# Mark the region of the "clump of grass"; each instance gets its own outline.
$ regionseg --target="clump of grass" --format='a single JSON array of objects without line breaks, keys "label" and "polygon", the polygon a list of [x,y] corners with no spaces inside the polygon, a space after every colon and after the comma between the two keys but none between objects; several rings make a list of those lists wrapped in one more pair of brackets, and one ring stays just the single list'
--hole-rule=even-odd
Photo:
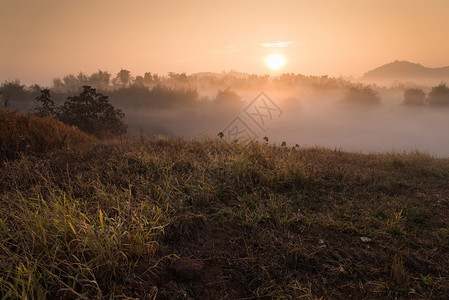
[{"label": "clump of grass", "polygon": [[404,265],[402,256],[395,254],[393,258],[392,264],[391,267],[391,273],[390,277],[393,285],[396,289],[396,292],[400,292],[400,290],[402,294],[406,292],[407,282],[407,276],[406,271]]},{"label": "clump of grass", "polygon": [[4,295],[21,298],[44,298],[49,296],[90,298],[107,296],[102,291],[113,291],[115,286],[124,285],[133,265],[142,257],[153,258],[158,246],[154,236],[160,233],[161,228],[157,226],[160,212],[156,211],[146,216],[131,216],[121,215],[114,218],[108,217],[100,208],[95,212],[84,212],[78,201],[60,195],[57,199],[45,200],[41,198],[21,199],[17,211],[3,215],[1,241],[1,280],[0,289]]}]

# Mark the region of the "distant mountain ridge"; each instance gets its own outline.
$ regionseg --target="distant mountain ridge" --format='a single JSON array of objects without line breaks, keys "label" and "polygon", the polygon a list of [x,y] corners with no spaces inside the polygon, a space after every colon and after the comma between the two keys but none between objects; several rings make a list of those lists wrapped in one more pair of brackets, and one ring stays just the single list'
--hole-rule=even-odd
[{"label": "distant mountain ridge", "polygon": [[406,61],[400,61],[396,60],[396,61],[384,65],[367,72],[363,75],[362,79],[373,80],[408,80],[427,79],[440,80],[449,79],[449,66],[442,67],[436,68],[431,68],[420,65],[422,64],[413,63]]}]

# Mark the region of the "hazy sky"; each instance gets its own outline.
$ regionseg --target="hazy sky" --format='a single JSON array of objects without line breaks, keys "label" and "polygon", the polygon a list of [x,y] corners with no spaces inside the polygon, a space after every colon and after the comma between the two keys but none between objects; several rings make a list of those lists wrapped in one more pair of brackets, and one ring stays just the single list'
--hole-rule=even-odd
[{"label": "hazy sky", "polygon": [[110,0],[0,0],[0,81],[20,78],[25,83],[49,84],[53,78],[81,71],[89,74],[100,69],[116,73],[122,68],[130,70],[134,76],[148,71],[164,75],[169,71],[190,73],[206,71],[228,71],[232,69],[249,73],[276,74],[265,66],[264,60],[269,54],[280,53],[286,57],[287,63],[279,72],[290,72],[319,75],[328,74],[333,76],[344,75],[360,76],[370,69],[395,60],[407,60],[433,67],[449,65],[449,0],[321,0],[271,1],[251,0],[202,1],[190,0],[132,0],[128,1]]}]

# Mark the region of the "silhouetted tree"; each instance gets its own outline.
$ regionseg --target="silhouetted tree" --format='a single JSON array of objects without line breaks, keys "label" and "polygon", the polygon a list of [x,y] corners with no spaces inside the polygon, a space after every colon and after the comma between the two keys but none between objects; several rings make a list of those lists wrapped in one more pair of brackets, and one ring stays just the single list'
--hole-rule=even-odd
[{"label": "silhouetted tree", "polygon": [[43,117],[46,116],[51,116],[56,118],[57,116],[57,108],[55,104],[51,99],[50,94],[50,90],[48,89],[41,89],[41,94],[37,97],[34,99],[41,104],[40,105],[36,110],[38,115]]},{"label": "silhouetted tree", "polygon": [[135,81],[134,79],[133,85],[140,86],[144,86],[144,77],[140,76],[136,76]]},{"label": "silhouetted tree", "polygon": [[247,80],[249,84],[256,85],[262,85],[266,84],[269,78],[269,75],[262,75],[252,74],[248,76]]},{"label": "silhouetted tree", "polygon": [[5,109],[9,109],[10,108],[9,97],[4,97],[0,89],[0,103],[2,107],[3,108]]},{"label": "silhouetted tree", "polygon": [[188,83],[189,81],[188,77],[185,72],[181,73],[168,72],[168,77],[176,84],[181,84],[183,85]]},{"label": "silhouetted tree", "polygon": [[34,103],[31,91],[25,89],[25,85],[22,85],[19,80],[14,80],[16,81],[5,82],[0,86],[0,90],[5,106],[5,101],[7,102],[7,106],[13,109],[24,111],[28,111],[32,109]]},{"label": "silhouetted tree", "polygon": [[111,75],[109,72],[98,70],[98,72],[92,74],[89,78],[89,84],[96,88],[102,89],[106,89],[109,85]]},{"label": "silhouetted tree", "polygon": [[426,94],[423,89],[417,88],[411,88],[404,91],[404,100],[403,104],[410,105],[423,105],[425,104],[425,100]]},{"label": "silhouetted tree", "polygon": [[65,88],[64,82],[59,78],[55,78],[54,80],[53,78],[53,88],[56,90],[63,91]]},{"label": "silhouetted tree", "polygon": [[375,105],[380,104],[380,99],[378,96],[376,91],[370,86],[364,86],[360,84],[359,85],[355,85],[348,88],[343,99],[343,101],[349,104],[362,105]]},{"label": "silhouetted tree", "polygon": [[123,69],[121,69],[113,80],[113,84],[116,86],[121,87],[125,87],[132,83],[132,79],[131,72],[127,70]]},{"label": "silhouetted tree", "polygon": [[433,87],[429,93],[428,100],[430,105],[438,106],[445,105],[449,105],[449,89],[446,85],[445,83],[442,83],[437,86]]},{"label": "silhouetted tree", "polygon": [[109,97],[96,92],[96,89],[89,86],[83,86],[83,91],[77,96],[68,97],[67,100],[61,108],[60,120],[67,124],[76,126],[81,130],[99,137],[103,137],[126,133],[126,126],[122,120],[124,116],[123,112],[119,109],[114,108],[109,102]]},{"label": "silhouetted tree", "polygon": [[77,77],[72,74],[71,74],[64,76],[63,79],[62,79],[64,83],[64,89],[67,91],[75,91],[79,89],[80,85]]},{"label": "silhouetted tree", "polygon": [[157,75],[156,75],[153,76],[151,72],[146,72],[144,75],[144,82],[146,85],[150,85],[154,83],[156,81],[154,77],[155,76],[157,77]]},{"label": "silhouetted tree", "polygon": [[228,88],[224,90],[219,90],[219,91],[216,97],[216,102],[219,104],[240,104],[242,100],[240,96],[229,88]]},{"label": "silhouetted tree", "polygon": [[76,76],[78,82],[77,83],[78,86],[83,86],[88,84],[89,83],[89,79],[88,76],[81,72],[77,75],[77,78]]}]

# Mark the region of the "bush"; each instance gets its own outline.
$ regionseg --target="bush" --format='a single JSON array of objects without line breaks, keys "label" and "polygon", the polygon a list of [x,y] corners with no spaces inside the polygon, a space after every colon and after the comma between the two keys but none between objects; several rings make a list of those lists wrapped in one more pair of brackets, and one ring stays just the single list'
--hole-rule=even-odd
[{"label": "bush", "polygon": [[425,104],[425,100],[426,94],[422,89],[418,88],[411,88],[404,91],[404,100],[403,104],[410,105],[423,105]]},{"label": "bush", "polygon": [[429,94],[429,104],[432,105],[438,105],[436,106],[445,105],[449,105],[449,89],[446,85],[445,83],[441,83],[441,84],[432,88]]},{"label": "bush", "polygon": [[219,90],[218,95],[217,93],[216,99],[215,101],[219,104],[228,104],[232,105],[235,104],[239,105],[243,102],[241,97],[235,92],[233,91],[229,88],[228,88],[224,90]]},{"label": "bush", "polygon": [[96,92],[96,89],[89,86],[83,86],[83,90],[79,95],[67,98],[67,100],[60,109],[59,119],[69,125],[75,126],[85,132],[101,138],[126,133],[126,126],[123,122],[124,113],[119,109],[114,108],[114,106],[109,103],[109,97]]},{"label": "bush", "polygon": [[380,104],[380,99],[377,94],[377,92],[370,86],[356,85],[348,88],[343,99],[343,101],[349,104],[364,105],[375,105]]}]

